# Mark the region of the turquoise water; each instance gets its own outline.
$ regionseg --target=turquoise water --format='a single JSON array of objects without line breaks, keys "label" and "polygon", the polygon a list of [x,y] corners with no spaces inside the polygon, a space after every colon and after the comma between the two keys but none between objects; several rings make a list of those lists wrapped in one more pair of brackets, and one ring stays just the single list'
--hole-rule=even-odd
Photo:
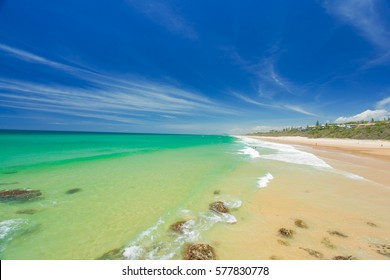
[{"label": "turquoise water", "polygon": [[[234,137],[225,136],[122,134],[39,132],[1,132],[0,137],[0,189],[30,188],[41,190],[42,196],[26,202],[0,202],[0,255],[2,259],[94,259],[113,249],[127,248],[127,258],[181,258],[182,247],[185,243],[202,239],[202,235],[217,222],[234,222],[234,215],[216,216],[208,211],[208,204],[214,200],[215,186],[233,174],[241,166],[247,163],[245,158],[236,154],[243,147]],[[169,233],[169,225],[180,219],[190,219],[203,216],[185,240]],[[237,204],[236,197],[226,195],[225,200]],[[66,192],[71,189],[80,189],[71,195]],[[155,244],[148,239],[158,240]]]}]

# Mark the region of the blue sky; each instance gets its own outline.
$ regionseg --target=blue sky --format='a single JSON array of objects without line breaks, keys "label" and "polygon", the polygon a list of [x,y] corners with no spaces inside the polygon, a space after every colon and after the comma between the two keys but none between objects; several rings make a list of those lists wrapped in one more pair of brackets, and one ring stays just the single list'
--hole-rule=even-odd
[{"label": "blue sky", "polygon": [[42,0],[27,1],[17,0],[0,0],[0,129],[17,129],[177,133],[241,133],[323,122],[343,121],[390,117],[390,2],[383,0],[342,0],[208,1],[170,0],[162,1],[130,0],[107,1],[99,0],[72,0],[64,1]]}]

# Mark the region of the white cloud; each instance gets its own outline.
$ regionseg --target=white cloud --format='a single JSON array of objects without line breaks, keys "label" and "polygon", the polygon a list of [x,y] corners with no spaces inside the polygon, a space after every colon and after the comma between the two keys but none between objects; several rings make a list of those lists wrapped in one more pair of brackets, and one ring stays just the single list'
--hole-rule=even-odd
[{"label": "white cloud", "polygon": [[328,12],[336,17],[340,20],[350,25],[356,29],[359,34],[376,46],[383,49],[388,50],[390,44],[389,27],[386,23],[386,17],[381,14],[383,7],[387,6],[386,2],[382,0],[326,0],[324,4]]},{"label": "white cloud", "polygon": [[388,98],[385,98],[382,100],[378,102],[377,101],[376,108],[379,109],[383,109],[389,106],[390,104],[390,97],[386,97]]},{"label": "white cloud", "polygon": [[166,1],[161,1],[151,0],[147,1],[143,0],[128,0],[129,3],[136,9],[148,17],[149,19],[157,24],[162,26],[168,30],[173,33],[179,34],[186,37],[190,39],[197,39],[197,34],[193,27],[189,23],[177,10],[173,5],[169,5]]},{"label": "white cloud", "polygon": [[269,107],[275,107],[275,106],[271,104],[267,104],[265,103],[259,102],[253,99],[242,94],[236,93],[237,92],[232,92],[233,95],[238,98],[248,103],[260,106]]},{"label": "white cloud", "polygon": [[345,117],[343,116],[336,119],[335,122],[338,123],[354,122],[361,121],[369,121],[373,118],[376,120],[382,120],[385,118],[389,118],[390,116],[390,112],[386,110],[382,109],[378,109],[380,110],[367,110],[359,114],[353,116]]},{"label": "white cloud", "polygon": [[312,116],[317,116],[317,115],[306,110],[298,106],[294,105],[284,105],[284,107],[293,111],[307,115]]},{"label": "white cloud", "polygon": [[88,87],[73,87],[60,84],[51,84],[35,82],[30,82],[0,78],[0,92],[1,106],[39,111],[50,112],[83,117],[103,119],[127,123],[132,122],[140,122],[146,115],[159,114],[173,117],[182,115],[203,116],[232,115],[239,113],[196,92],[170,85],[143,80],[139,78],[118,77],[89,70],[85,67],[81,68],[53,61],[26,51],[0,44],[0,51],[4,52],[26,62],[38,64],[51,69],[67,73],[88,85]]}]

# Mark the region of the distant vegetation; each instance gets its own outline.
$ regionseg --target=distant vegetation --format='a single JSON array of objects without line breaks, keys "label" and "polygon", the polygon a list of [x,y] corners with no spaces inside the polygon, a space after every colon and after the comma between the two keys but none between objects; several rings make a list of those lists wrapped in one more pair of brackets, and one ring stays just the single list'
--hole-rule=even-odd
[{"label": "distant vegetation", "polygon": [[358,122],[352,122],[340,124],[322,124],[317,121],[315,125],[310,126],[293,128],[294,127],[288,128],[278,131],[273,130],[269,132],[261,132],[253,133],[250,135],[263,136],[299,136],[313,138],[340,138],[363,139],[381,139],[390,140],[390,119],[379,121],[371,120],[370,122],[366,121]]}]

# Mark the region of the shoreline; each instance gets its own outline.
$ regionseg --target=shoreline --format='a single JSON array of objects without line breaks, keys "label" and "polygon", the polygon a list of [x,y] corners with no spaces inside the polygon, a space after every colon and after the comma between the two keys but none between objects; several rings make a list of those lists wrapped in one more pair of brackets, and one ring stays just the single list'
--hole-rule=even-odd
[{"label": "shoreline", "polygon": [[282,136],[278,137],[268,136],[244,136],[250,138],[273,142],[289,144],[295,144],[309,146],[321,149],[321,148],[325,148],[339,150],[367,155],[384,159],[390,161],[390,141],[382,140],[370,140],[350,139],[328,138],[311,138],[296,136]]},{"label": "shoreline", "polygon": [[303,137],[274,137],[252,136],[244,136],[254,139],[283,144],[290,144],[301,150],[314,154],[327,162],[335,168],[353,173],[386,187],[390,187],[390,141],[374,140],[337,139],[323,138],[314,139]]}]

